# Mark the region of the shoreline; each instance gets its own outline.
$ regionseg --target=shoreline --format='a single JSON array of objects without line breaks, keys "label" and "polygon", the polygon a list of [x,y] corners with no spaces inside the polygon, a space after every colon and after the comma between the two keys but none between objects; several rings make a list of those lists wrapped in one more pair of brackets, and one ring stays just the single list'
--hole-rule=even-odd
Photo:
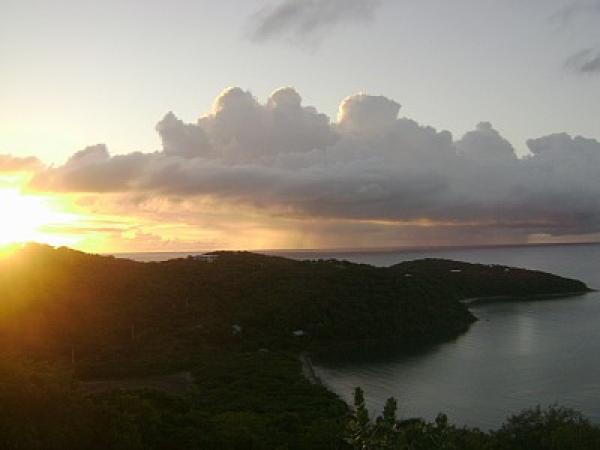
[{"label": "shoreline", "polygon": [[307,353],[304,352],[300,354],[299,359],[301,363],[303,377],[304,376],[311,384],[324,386],[319,377],[317,376],[315,371],[311,360]]},{"label": "shoreline", "polygon": [[467,306],[479,304],[498,302],[534,301],[549,299],[566,298],[579,296],[594,292],[595,292],[594,288],[582,291],[575,291],[551,294],[538,294],[522,296],[491,296],[475,297],[459,300],[459,302]]},{"label": "shoreline", "polygon": [[[541,294],[522,296],[498,296],[476,297],[459,300],[459,302],[463,304],[468,308],[472,305],[500,302],[531,301],[539,301],[573,297],[582,296],[589,293],[596,292],[595,288],[582,291],[578,291],[550,294]],[[302,352],[299,356],[302,368],[302,374],[311,384],[323,386],[329,391],[341,398],[338,394],[324,384],[321,379],[317,376],[313,363],[307,352]],[[435,339],[428,343],[422,342],[418,346],[428,347],[442,344],[453,340],[467,333],[471,327],[472,322],[464,329],[459,331],[453,336],[446,336],[445,338]],[[379,340],[378,344],[394,342],[394,337],[388,341],[387,339]],[[354,345],[365,345],[367,341],[354,342]],[[477,316],[473,315],[475,319],[473,323],[480,320]],[[350,408],[351,404],[342,399]],[[347,342],[345,345],[352,344]]]}]

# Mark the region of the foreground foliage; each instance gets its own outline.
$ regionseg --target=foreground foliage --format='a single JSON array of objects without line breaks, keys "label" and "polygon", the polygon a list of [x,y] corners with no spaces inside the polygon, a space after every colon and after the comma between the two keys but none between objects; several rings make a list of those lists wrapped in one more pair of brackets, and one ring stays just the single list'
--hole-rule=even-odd
[{"label": "foreground foliage", "polygon": [[483,432],[477,428],[457,427],[448,423],[447,417],[443,414],[439,414],[433,423],[421,419],[399,420],[396,415],[397,407],[395,399],[389,398],[381,415],[371,422],[366,408],[362,389],[356,388],[354,398],[354,411],[348,422],[344,441],[355,450],[595,450],[600,448],[600,427],[592,424],[578,412],[564,407],[554,406],[544,409],[537,407],[509,417],[498,431]]},{"label": "foreground foliage", "polygon": [[[589,450],[600,448],[600,429],[573,410],[559,407],[529,409],[510,417],[497,431],[487,432],[449,424],[445,415],[441,414],[432,423],[421,419],[399,420],[396,415],[397,406],[394,398],[388,401],[381,416],[371,422],[361,389],[356,390],[354,410],[350,412],[339,400],[322,388],[300,382],[291,369],[292,361],[260,360],[241,356],[230,364],[223,360],[199,369],[198,375],[214,375],[205,383],[200,380],[197,393],[184,398],[171,397],[156,391],[116,391],[90,396],[81,392],[67,372],[40,365],[4,361],[0,367],[0,448],[8,450],[90,450],[279,449],[402,450]],[[266,363],[278,366],[274,369],[264,369]]]},{"label": "foreground foliage", "polygon": [[348,411],[344,403],[323,387],[312,385],[300,375],[297,360],[283,355],[230,355],[197,367],[197,390],[186,397],[175,397],[151,390],[115,391],[86,396],[69,372],[46,365],[8,361],[0,362],[0,446],[4,450],[106,450],[261,449],[333,449],[341,438]]}]

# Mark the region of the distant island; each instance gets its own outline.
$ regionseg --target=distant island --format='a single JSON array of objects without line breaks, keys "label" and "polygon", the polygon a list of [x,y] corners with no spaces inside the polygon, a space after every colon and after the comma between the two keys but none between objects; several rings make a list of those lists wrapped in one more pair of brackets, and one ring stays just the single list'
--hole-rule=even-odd
[{"label": "distant island", "polygon": [[[31,433],[32,444],[7,448],[75,448],[73,442],[91,442],[81,448],[339,448],[350,410],[338,397],[302,375],[301,356],[321,349],[370,341],[387,341],[400,345],[440,342],[463,334],[476,319],[468,308],[468,300],[505,299],[517,300],[587,293],[590,289],[582,282],[542,272],[497,265],[484,265],[429,258],[381,268],[337,260],[295,260],[246,252],[215,252],[205,256],[146,263],[33,244],[0,259],[0,349],[5,357],[0,367],[0,408],[19,405],[16,415],[0,419],[0,434],[9,429],[14,443]],[[60,444],[34,446],[56,438]]]}]

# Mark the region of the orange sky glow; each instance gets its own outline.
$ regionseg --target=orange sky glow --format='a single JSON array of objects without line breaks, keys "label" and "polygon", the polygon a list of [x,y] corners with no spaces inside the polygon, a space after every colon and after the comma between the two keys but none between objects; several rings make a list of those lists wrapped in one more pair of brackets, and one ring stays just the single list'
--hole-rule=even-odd
[{"label": "orange sky glow", "polygon": [[[202,202],[171,201],[158,198],[143,199],[133,207],[117,196],[106,195],[94,196],[80,194],[42,193],[31,191],[26,187],[31,175],[23,172],[0,174],[0,203],[6,212],[0,223],[0,247],[32,241],[58,246],[67,246],[84,251],[98,253],[152,251],[197,251],[218,249],[337,248],[368,248],[371,242],[372,233],[365,233],[365,241],[358,240],[356,230],[378,228],[380,235],[380,243],[399,246],[415,244],[414,233],[427,233],[426,245],[447,245],[445,238],[453,229],[482,225],[474,223],[436,223],[426,219],[404,222],[362,220],[316,220],[268,215],[249,208],[227,205],[206,199]],[[532,242],[538,243],[551,242],[550,236],[532,236]],[[337,231],[343,226],[351,230],[347,237]],[[400,229],[407,240],[396,240]],[[387,238],[386,231],[395,238]]]}]

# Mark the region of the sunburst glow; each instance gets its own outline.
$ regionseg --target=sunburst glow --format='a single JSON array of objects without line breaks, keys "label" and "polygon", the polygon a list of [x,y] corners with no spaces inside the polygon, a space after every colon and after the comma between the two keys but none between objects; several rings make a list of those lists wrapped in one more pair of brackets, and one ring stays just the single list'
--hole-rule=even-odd
[{"label": "sunburst glow", "polygon": [[43,242],[53,245],[68,245],[73,243],[73,239],[65,235],[43,232],[43,228],[55,225],[68,225],[76,221],[77,215],[61,211],[49,197],[23,194],[18,188],[0,188],[0,206],[3,212],[0,222],[0,245],[33,241]]}]

